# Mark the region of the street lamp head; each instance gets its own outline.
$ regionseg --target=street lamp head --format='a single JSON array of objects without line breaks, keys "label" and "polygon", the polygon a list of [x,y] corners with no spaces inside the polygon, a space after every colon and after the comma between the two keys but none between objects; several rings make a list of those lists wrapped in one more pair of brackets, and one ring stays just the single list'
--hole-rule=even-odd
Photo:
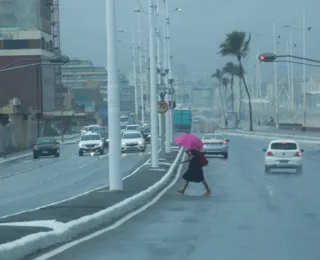
[{"label": "street lamp head", "polygon": [[306,30],[310,31],[312,28],[312,26],[310,26],[306,28],[308,29]]},{"label": "street lamp head", "polygon": [[171,12],[175,12],[173,11],[179,12],[177,11],[182,11],[182,8],[174,8],[169,11]]}]

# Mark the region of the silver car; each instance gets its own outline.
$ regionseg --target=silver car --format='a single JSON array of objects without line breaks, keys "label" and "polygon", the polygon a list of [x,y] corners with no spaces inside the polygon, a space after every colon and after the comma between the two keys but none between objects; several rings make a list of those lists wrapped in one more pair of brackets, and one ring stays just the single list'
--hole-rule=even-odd
[{"label": "silver car", "polygon": [[221,134],[216,134],[212,133],[214,134],[205,134],[202,138],[203,146],[202,151],[206,154],[219,155],[223,155],[226,160],[228,157],[228,146],[229,140],[225,138],[225,136]]}]

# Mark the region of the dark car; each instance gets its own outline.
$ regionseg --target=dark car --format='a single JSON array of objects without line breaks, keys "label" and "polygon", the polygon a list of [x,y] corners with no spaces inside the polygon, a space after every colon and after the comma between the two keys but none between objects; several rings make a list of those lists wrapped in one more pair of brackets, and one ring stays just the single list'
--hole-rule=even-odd
[{"label": "dark car", "polygon": [[38,159],[41,156],[50,156],[54,155],[56,157],[60,157],[60,150],[59,143],[55,138],[51,137],[39,137],[41,138],[37,138],[36,142],[33,148],[33,157],[34,159]]},{"label": "dark car", "polygon": [[144,138],[146,142],[146,143],[150,143],[151,138],[150,129],[146,127],[138,127],[136,130],[140,132],[141,132],[141,133]]}]

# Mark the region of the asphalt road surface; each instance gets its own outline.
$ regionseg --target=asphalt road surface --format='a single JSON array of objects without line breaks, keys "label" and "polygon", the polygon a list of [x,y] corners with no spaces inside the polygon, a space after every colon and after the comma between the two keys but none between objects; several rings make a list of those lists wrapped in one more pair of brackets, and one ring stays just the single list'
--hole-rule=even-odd
[{"label": "asphalt road surface", "polygon": [[108,259],[117,260],[129,259],[136,260],[190,260],[201,259],[233,260],[237,259],[250,260],[320,260],[320,249],[319,245],[320,237],[320,204],[318,200],[320,196],[319,151],[305,145],[304,174],[277,172],[268,175],[264,174],[264,155],[260,148],[266,147],[267,141],[242,139],[238,137],[230,137],[230,152],[228,162],[218,158],[210,159],[205,174],[213,192],[212,196],[203,196],[204,190],[201,184],[192,184],[184,196],[176,194],[176,190],[181,187],[182,182],[165,195],[158,203],[114,230],[82,243],[49,259],[52,260],[85,260],[89,259],[102,260]]},{"label": "asphalt road surface", "polygon": [[[98,155],[92,156],[86,154],[82,157],[78,156],[77,144],[69,145],[61,146],[61,155],[59,158],[49,157],[42,157],[36,160],[30,158],[16,163],[4,164],[0,165],[0,217],[22,211],[31,209],[72,197],[85,192],[108,184],[108,149],[103,156]],[[134,168],[146,161],[150,157],[148,148],[146,153],[138,153],[138,158],[136,153],[126,154],[121,155],[123,162],[121,163],[123,176],[130,174]]]}]

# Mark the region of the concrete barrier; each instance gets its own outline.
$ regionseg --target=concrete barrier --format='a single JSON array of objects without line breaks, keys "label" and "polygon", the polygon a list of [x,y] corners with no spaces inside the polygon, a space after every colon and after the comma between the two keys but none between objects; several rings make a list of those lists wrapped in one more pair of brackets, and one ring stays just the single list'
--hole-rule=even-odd
[{"label": "concrete barrier", "polygon": [[113,206],[91,215],[85,216],[79,219],[64,224],[60,229],[47,232],[43,232],[27,236],[13,242],[0,245],[0,259],[11,260],[23,259],[24,257],[33,253],[39,250],[48,248],[53,245],[69,241],[73,238],[107,224],[117,219],[136,208],[146,203],[169,183],[173,175],[175,174],[180,162],[184,155],[184,149],[180,148],[178,155],[168,171],[159,181],[151,186],[147,189]]}]

